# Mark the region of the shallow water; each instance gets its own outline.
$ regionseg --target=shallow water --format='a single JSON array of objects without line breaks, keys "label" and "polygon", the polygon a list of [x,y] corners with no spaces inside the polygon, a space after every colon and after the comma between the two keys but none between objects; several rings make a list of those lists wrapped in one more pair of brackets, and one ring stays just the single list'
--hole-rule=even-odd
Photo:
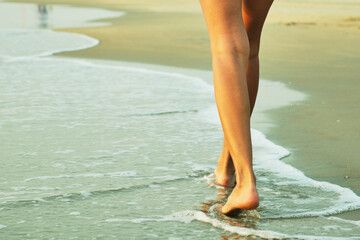
[{"label": "shallow water", "polygon": [[[257,211],[245,212],[236,218],[230,218],[222,215],[217,210],[231,190],[214,186],[212,175],[222,144],[222,135],[216,109],[212,87],[199,78],[190,75],[122,65],[111,65],[106,62],[96,63],[92,61],[52,57],[52,53],[90,47],[99,44],[97,40],[82,35],[53,32],[46,30],[0,30],[0,140],[1,144],[0,205],[0,239],[42,238],[67,239],[71,238],[90,239],[217,239],[222,238],[239,239],[244,235],[249,239],[360,239],[359,222],[340,219],[328,215],[360,208],[360,198],[350,190],[325,182],[318,182],[308,178],[300,171],[282,162],[281,158],[290,154],[287,150],[272,143],[259,131],[252,129],[255,168],[261,200],[261,204]],[[52,43],[45,46],[42,42]]]}]

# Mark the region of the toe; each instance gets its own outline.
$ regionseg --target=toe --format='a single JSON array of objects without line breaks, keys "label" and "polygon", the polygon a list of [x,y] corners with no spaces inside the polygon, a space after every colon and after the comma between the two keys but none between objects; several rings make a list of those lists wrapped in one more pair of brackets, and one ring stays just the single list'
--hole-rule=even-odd
[{"label": "toe", "polygon": [[229,204],[225,204],[221,209],[221,213],[226,214],[231,210],[229,206],[227,205]]},{"label": "toe", "polygon": [[231,217],[235,217],[239,215],[243,210],[239,208],[232,208],[228,206],[227,205],[226,203],[221,210],[221,213],[227,216]]}]

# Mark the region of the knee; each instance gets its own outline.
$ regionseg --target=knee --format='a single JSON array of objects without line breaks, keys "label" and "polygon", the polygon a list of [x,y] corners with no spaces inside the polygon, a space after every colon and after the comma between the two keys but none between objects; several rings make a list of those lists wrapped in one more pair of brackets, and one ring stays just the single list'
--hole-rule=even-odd
[{"label": "knee", "polygon": [[213,57],[230,57],[244,59],[248,59],[250,55],[250,45],[248,40],[236,40],[231,38],[229,39],[224,39],[217,41],[216,42],[212,44],[212,53]]}]

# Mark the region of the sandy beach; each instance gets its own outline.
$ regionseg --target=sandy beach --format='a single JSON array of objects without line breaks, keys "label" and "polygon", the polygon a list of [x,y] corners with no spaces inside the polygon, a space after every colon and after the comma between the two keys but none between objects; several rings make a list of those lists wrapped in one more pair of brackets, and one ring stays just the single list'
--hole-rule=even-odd
[{"label": "sandy beach", "polygon": [[[283,146],[290,151],[292,155],[282,160],[304,172],[306,176],[321,181],[325,181],[352,189],[356,194],[360,195],[360,163],[359,159],[360,128],[358,122],[360,115],[359,75],[360,57],[360,3],[355,1],[297,1],[275,0],[264,28],[260,53],[261,69],[261,78],[281,82],[292,88],[308,95],[308,100],[269,111],[269,115],[277,124],[271,128],[258,126],[259,130],[275,143]],[[58,29],[57,31],[71,32],[84,34],[100,40],[100,45],[89,49],[58,54],[60,56],[127,61],[206,70],[211,70],[210,46],[206,28],[198,2],[187,0],[166,1],[158,0],[149,2],[144,0],[120,1],[108,0],[104,1],[96,0],[81,1],[57,0],[50,4],[64,4],[76,6],[83,6],[125,11],[126,15],[118,18],[106,19],[112,25],[100,27]],[[360,220],[359,211],[342,214],[346,219]],[[34,1],[12,1],[10,2],[47,3],[49,1]]]}]

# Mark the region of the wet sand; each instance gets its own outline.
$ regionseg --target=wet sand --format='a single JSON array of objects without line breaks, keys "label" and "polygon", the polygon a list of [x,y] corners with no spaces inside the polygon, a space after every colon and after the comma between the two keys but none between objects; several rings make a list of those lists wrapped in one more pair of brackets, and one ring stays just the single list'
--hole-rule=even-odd
[{"label": "wet sand", "polygon": [[[288,149],[293,154],[283,160],[301,170],[308,176],[317,180],[326,181],[350,188],[359,195],[360,191],[360,160],[358,162],[360,137],[360,128],[358,122],[360,113],[359,104],[360,98],[358,93],[359,85],[360,48],[358,44],[360,40],[360,3],[353,1],[295,1],[275,0],[264,28],[260,55],[261,67],[261,78],[283,82],[293,89],[299,90],[309,95],[308,99],[299,103],[269,111],[269,115],[278,124],[270,128],[258,126],[259,130],[263,132],[274,142]],[[91,0],[87,1],[77,1],[75,5],[127,11],[127,15],[109,20],[113,25],[103,27],[62,29],[57,31],[76,32],[91,36],[102,41],[99,46],[85,50],[58,54],[62,56],[106,59],[138,62],[208,70],[211,69],[210,45],[204,21],[197,1],[167,1],[159,0],[150,2],[145,0],[121,1],[108,0],[104,1]],[[360,219],[357,213],[347,213],[342,216],[352,219]],[[74,2],[66,0],[51,1],[52,4],[74,4]],[[14,2],[42,2],[40,1],[10,1]]]}]

